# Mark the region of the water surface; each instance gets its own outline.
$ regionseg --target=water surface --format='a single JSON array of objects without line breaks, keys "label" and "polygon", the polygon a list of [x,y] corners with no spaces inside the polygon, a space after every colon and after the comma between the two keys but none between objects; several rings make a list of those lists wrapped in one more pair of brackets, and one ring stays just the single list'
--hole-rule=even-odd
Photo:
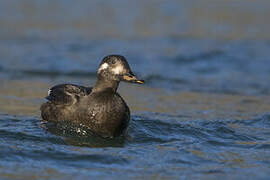
[{"label": "water surface", "polygon": [[[269,1],[224,1],[219,4],[209,0],[205,3],[196,3],[192,1],[172,1],[167,4],[157,1],[153,8],[151,3],[125,4],[99,1],[92,5],[85,1],[80,6],[71,1],[58,1],[54,4],[31,0],[29,1],[9,1],[0,3],[0,84],[0,179],[138,179],[268,179],[270,170],[270,58],[269,23],[263,23],[269,12]],[[145,85],[121,83],[119,91],[130,107],[132,116],[128,136],[111,140],[88,136],[79,136],[51,128],[47,129],[40,121],[39,107],[45,100],[48,88],[59,83],[72,83],[89,86],[95,84],[96,70],[103,56],[113,53],[124,54],[133,70],[140,78],[147,80]],[[99,10],[105,8],[109,14],[105,15]]]}]

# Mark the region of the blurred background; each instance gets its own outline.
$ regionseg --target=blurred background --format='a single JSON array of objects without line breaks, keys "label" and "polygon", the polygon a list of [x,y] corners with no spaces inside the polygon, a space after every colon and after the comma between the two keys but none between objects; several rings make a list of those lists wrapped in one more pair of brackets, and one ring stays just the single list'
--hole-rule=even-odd
[{"label": "blurred background", "polygon": [[[145,88],[138,88],[144,92],[146,87],[177,93],[181,91],[196,92],[210,92],[226,94],[244,94],[269,95],[270,65],[269,57],[270,47],[269,37],[270,26],[268,22],[270,3],[266,0],[223,0],[219,1],[211,0],[204,1],[186,0],[165,2],[161,0],[140,1],[111,1],[105,0],[75,2],[70,0],[45,1],[41,0],[10,0],[0,2],[0,76],[3,86],[0,91],[1,106],[2,112],[40,114],[36,106],[41,103],[40,98],[46,95],[47,88],[57,83],[68,82],[81,83],[88,86],[95,82],[95,74],[98,64],[105,55],[112,54],[122,54],[127,58],[135,72],[147,81]],[[20,105],[28,101],[35,108],[24,112],[13,110],[16,104]],[[155,105],[150,105],[146,107],[136,106],[137,110],[143,111],[146,109],[157,112]],[[129,96],[129,86],[123,85],[124,96]],[[7,101],[12,105],[9,110],[5,105]],[[11,88],[16,92],[11,92]],[[31,97],[35,99],[25,99]],[[175,109],[175,113],[179,110]]]},{"label": "blurred background", "polygon": [[[71,178],[86,179],[90,175],[104,177],[109,176],[119,179],[129,177],[140,179],[170,179],[182,177],[189,179],[215,179],[219,178],[238,179],[268,179],[270,158],[269,153],[270,109],[270,0],[264,0],[138,0],[134,1],[118,0],[52,0],[0,0],[0,143],[0,176],[9,179],[62,179]],[[90,143],[63,142],[61,136],[53,136],[40,128],[40,106],[43,102],[49,88],[60,83],[73,83],[88,86],[95,84],[97,68],[102,58],[109,54],[120,54],[126,57],[132,69],[139,78],[147,80],[145,85],[121,83],[119,91],[131,109],[132,115],[130,139],[122,148],[92,149],[76,146],[96,146]]]},{"label": "blurred background", "polygon": [[36,38],[53,39],[73,39],[80,38],[90,40],[105,39],[132,39],[153,38],[157,37],[164,38],[192,38],[237,39],[260,39],[269,38],[270,27],[267,18],[270,14],[268,10],[270,6],[268,0],[259,0],[255,2],[252,0],[223,0],[219,1],[211,0],[202,1],[190,0],[173,1],[166,2],[162,0],[155,0],[130,2],[122,0],[114,1],[107,1],[103,0],[97,1],[84,1],[76,2],[69,0],[44,1],[40,0],[12,0],[8,1],[1,1],[0,7],[1,13],[1,39],[32,39]]}]

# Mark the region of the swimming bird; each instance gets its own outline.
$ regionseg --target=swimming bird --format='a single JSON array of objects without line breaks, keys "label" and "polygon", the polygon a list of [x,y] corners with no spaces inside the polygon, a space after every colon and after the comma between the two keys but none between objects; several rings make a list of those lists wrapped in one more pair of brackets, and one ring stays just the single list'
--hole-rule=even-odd
[{"label": "swimming bird", "polygon": [[127,128],[130,120],[130,112],[129,108],[122,97],[117,92],[120,81],[124,81],[134,83],[142,84],[145,82],[139,79],[133,74],[127,61],[122,55],[110,55],[105,57],[104,57],[98,68],[97,75],[97,81],[93,87],[88,87],[72,84],[63,84],[57,85],[49,89],[46,99],[49,100],[40,106],[42,120],[46,122],[65,123],[86,128],[95,134],[104,137],[116,137],[125,134]]}]

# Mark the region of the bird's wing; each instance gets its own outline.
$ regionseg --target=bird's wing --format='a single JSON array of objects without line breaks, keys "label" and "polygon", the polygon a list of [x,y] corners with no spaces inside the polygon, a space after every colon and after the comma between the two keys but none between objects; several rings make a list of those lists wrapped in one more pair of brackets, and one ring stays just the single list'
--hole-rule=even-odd
[{"label": "bird's wing", "polygon": [[49,89],[48,94],[49,95],[45,98],[48,100],[56,104],[72,104],[80,100],[81,97],[91,94],[92,88],[88,87],[80,86],[72,84],[59,84],[61,85],[57,85]]}]

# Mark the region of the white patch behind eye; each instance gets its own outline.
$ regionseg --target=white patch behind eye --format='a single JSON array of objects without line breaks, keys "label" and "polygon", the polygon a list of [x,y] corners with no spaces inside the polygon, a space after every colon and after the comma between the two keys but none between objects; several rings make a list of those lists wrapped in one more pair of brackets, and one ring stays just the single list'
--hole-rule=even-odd
[{"label": "white patch behind eye", "polygon": [[112,69],[112,71],[116,74],[121,74],[123,71],[123,66],[121,65],[119,65]]},{"label": "white patch behind eye", "polygon": [[48,91],[48,96],[50,96],[52,90],[50,88]]},{"label": "white patch behind eye", "polygon": [[107,63],[103,63],[98,70],[99,73],[101,70],[107,69],[109,65]]}]

